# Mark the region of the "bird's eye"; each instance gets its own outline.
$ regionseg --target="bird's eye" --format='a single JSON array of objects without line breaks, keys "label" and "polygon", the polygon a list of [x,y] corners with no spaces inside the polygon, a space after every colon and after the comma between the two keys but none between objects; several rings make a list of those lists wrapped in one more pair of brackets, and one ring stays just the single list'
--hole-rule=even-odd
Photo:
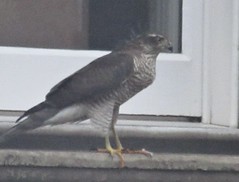
[{"label": "bird's eye", "polygon": [[160,42],[165,38],[161,36],[157,36],[156,38],[158,42]]},{"label": "bird's eye", "polygon": [[154,45],[158,45],[162,43],[165,39],[163,36],[159,35],[150,35],[147,39],[146,41],[150,43],[148,44]]}]

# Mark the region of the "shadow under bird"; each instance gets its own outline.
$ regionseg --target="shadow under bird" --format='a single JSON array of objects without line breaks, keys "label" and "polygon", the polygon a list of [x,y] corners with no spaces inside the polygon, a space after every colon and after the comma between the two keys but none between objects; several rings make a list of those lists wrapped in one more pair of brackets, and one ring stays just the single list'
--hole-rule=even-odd
[{"label": "shadow under bird", "polygon": [[[35,129],[42,126],[49,125],[56,125],[68,122],[77,122],[90,119],[92,124],[100,128],[105,139],[105,149],[99,149],[100,152],[107,152],[112,155],[117,154],[120,158],[120,166],[124,167],[124,159],[121,153],[134,153],[134,150],[125,150],[122,145],[115,129],[120,106],[139,92],[150,85],[154,81],[156,72],[156,59],[159,53],[167,51],[172,51],[171,43],[167,39],[160,35],[154,34],[147,34],[138,36],[120,46],[107,55],[100,57],[55,85],[46,96],[44,101],[28,110],[16,120],[17,124],[8,130],[0,136],[0,142],[3,142],[24,132]],[[112,148],[110,142],[109,137],[112,133],[115,140],[116,148]],[[141,151],[135,151],[135,153],[150,154],[143,150]]]}]

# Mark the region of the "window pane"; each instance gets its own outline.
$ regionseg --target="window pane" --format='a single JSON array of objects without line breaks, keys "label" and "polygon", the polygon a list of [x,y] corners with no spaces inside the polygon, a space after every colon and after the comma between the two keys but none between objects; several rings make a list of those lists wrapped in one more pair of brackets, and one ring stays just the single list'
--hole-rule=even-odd
[{"label": "window pane", "polygon": [[174,48],[174,52],[181,52],[181,39],[182,19],[182,0],[150,0],[149,15],[150,16],[149,23],[150,30],[153,31],[160,33],[168,37],[172,42]]},{"label": "window pane", "polygon": [[181,52],[181,22],[182,0],[129,0],[125,1],[119,0],[106,0],[102,1],[96,0],[89,0],[89,49],[112,49],[118,44],[120,40],[128,39],[135,34],[140,34],[148,32],[151,33],[159,33],[164,35],[168,37],[172,42],[174,46],[174,52]]},{"label": "window pane", "polygon": [[126,40],[135,35],[145,33],[159,33],[168,37],[173,43],[175,52],[181,52],[181,22],[182,0],[119,0],[44,0],[40,1],[26,0],[17,1],[13,0],[2,0],[0,3],[0,46],[11,46],[30,47],[51,48],[74,49],[87,49],[110,50],[123,40]]},{"label": "window pane", "polygon": [[111,49],[121,40],[128,39],[131,35],[135,34],[139,34],[148,31],[149,23],[148,18],[149,20],[149,1],[145,0],[129,0],[125,1],[119,0],[106,0],[102,1],[96,0],[90,0],[89,7],[89,29],[89,42],[90,48],[95,49]]}]

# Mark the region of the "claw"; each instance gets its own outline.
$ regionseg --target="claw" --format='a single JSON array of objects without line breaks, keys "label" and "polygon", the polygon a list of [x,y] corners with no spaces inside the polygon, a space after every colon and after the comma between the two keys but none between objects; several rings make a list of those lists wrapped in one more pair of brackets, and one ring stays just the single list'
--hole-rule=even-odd
[{"label": "claw", "polygon": [[108,153],[113,157],[115,155],[117,155],[119,157],[120,161],[120,166],[122,169],[125,165],[125,162],[122,154],[122,150],[118,149],[114,149],[110,147],[111,148],[103,149],[97,149],[98,152],[104,153]]},{"label": "claw", "polygon": [[127,149],[123,149],[122,153],[131,154],[142,154],[149,157],[153,157],[153,153],[149,151],[148,151],[143,148],[144,149],[138,150],[133,150]]},{"label": "claw", "polygon": [[114,149],[112,148],[110,142],[108,134],[105,138],[105,144],[106,148],[104,149],[98,149],[97,148],[98,152],[104,153],[108,153],[113,157],[115,155],[117,155],[119,157],[120,161],[120,168],[123,168],[125,166],[125,162],[124,158],[122,154],[124,153],[129,154],[142,154],[146,156],[152,157],[153,155],[153,153],[148,151],[144,149],[140,150],[136,150],[124,149],[121,144],[119,139],[116,133],[114,132],[115,137],[116,141],[116,147],[118,148]]}]

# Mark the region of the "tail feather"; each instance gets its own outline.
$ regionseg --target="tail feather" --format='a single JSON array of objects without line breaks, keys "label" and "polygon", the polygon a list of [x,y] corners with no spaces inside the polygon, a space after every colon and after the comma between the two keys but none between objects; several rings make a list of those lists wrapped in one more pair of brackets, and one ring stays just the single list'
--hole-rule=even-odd
[{"label": "tail feather", "polygon": [[19,134],[23,132],[17,128],[17,125],[9,129],[0,136],[0,143],[3,143],[14,137]]},{"label": "tail feather", "polygon": [[27,118],[14,126],[10,128],[1,135],[0,136],[0,143],[2,143],[8,141],[8,140],[17,136],[29,130],[35,129],[36,128],[40,126],[41,126],[41,122],[36,122],[34,121],[29,117]]},{"label": "tail feather", "polygon": [[[33,107],[27,111],[21,116],[18,118],[16,122],[18,122],[16,125],[9,129],[1,135],[0,136],[0,143],[6,142],[8,140],[16,136],[25,132],[26,131],[34,129],[41,126],[42,126],[43,122],[55,115],[58,111],[58,109],[54,108],[53,108],[48,104],[44,102],[41,103]],[[25,117],[27,117],[21,121],[20,120]]]},{"label": "tail feather", "polygon": [[16,122],[19,122],[23,117],[24,119],[24,117],[36,112],[45,108],[48,106],[46,102],[41,102],[41,103],[31,108],[25,112],[24,113],[24,114],[17,119]]}]

